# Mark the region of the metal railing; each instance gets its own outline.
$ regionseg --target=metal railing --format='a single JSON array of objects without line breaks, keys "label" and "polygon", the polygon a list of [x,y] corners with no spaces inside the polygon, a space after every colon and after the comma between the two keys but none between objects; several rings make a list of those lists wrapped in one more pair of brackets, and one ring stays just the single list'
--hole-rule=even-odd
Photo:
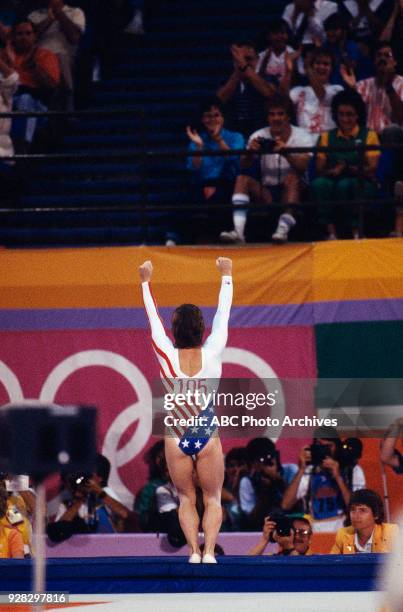
[{"label": "metal railing", "polygon": [[[139,204],[129,204],[82,206],[75,205],[59,206],[9,207],[0,205],[0,215],[15,214],[30,212],[36,213],[58,211],[70,212],[83,211],[89,212],[128,211],[140,213],[144,234],[147,235],[148,217],[149,213],[162,210],[167,212],[186,211],[200,211],[200,203],[182,203],[150,204],[148,183],[150,161],[160,160],[185,159],[191,157],[221,157],[250,154],[249,149],[236,149],[224,151],[195,151],[171,149],[162,151],[148,147],[149,131],[147,127],[147,120],[150,116],[144,110],[140,111],[116,109],[110,110],[57,111],[37,112],[18,112],[0,113],[0,118],[21,118],[26,117],[47,118],[52,126],[54,120],[56,127],[58,119],[76,119],[105,117],[109,119],[122,118],[136,118],[139,122],[139,137],[136,145],[140,147],[140,151],[103,151],[91,153],[49,153],[17,154],[0,158],[1,162],[15,162],[17,167],[21,163],[37,164],[42,162],[121,161],[138,162],[137,171],[141,196]],[[284,148],[281,152],[287,154],[310,153],[346,152],[357,151],[359,168],[356,178],[363,181],[365,179],[363,170],[366,151],[403,150],[403,144],[385,143],[378,145],[355,144],[351,145],[326,147],[313,145],[308,147],[297,146]],[[359,211],[359,232],[362,236],[365,209],[374,205],[374,199],[358,198],[351,201]],[[300,202],[286,203],[287,208],[318,208],[318,201],[304,199]],[[232,209],[234,205],[230,202],[215,203],[211,205],[206,202],[203,207],[206,211]],[[396,199],[392,197],[376,197],[377,206],[396,206]],[[267,204],[252,202],[247,207],[251,210],[267,209]],[[340,200],[326,200],[326,204],[329,208],[340,206]],[[253,152],[256,157],[279,154],[275,152]],[[284,209],[285,203],[278,201],[269,205]],[[186,175],[185,164],[183,164],[184,180]],[[183,185],[178,184],[178,192]]]}]

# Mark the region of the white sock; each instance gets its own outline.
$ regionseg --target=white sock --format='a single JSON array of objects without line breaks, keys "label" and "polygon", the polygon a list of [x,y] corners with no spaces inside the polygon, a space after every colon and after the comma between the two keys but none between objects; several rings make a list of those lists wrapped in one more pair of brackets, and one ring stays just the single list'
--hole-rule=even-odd
[{"label": "white sock", "polygon": [[241,239],[244,239],[244,235],[246,222],[247,218],[247,212],[246,208],[251,200],[248,195],[241,193],[235,193],[232,197],[232,202],[235,208],[233,214],[233,218],[234,228],[237,233]]}]

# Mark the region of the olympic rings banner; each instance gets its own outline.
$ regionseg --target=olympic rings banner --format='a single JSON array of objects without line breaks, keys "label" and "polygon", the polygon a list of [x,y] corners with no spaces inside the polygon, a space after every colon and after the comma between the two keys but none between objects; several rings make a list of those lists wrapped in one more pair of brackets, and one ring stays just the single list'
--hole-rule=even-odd
[{"label": "olympic rings banner", "polygon": [[[224,356],[223,375],[227,377],[292,378],[315,378],[321,369],[329,376],[355,376],[351,371],[340,373],[338,367],[346,362],[334,326],[380,321],[400,325],[403,318],[403,285],[400,241],[379,241],[239,249],[205,248],[107,248],[17,251],[0,250],[0,404],[32,399],[63,404],[75,403],[95,405],[99,408],[98,427],[99,450],[108,456],[112,464],[111,484],[129,504],[146,478],[146,466],[142,460],[145,450],[156,440],[151,437],[151,383],[158,375],[157,363],[151,348],[148,326],[143,310],[137,268],[147,258],[154,264],[153,291],[167,328],[173,308],[186,301],[202,306],[208,326],[214,316],[220,281],[215,265],[216,257],[223,254],[233,258],[235,291],[228,344]],[[283,460],[296,460],[295,445],[279,440]],[[225,440],[224,449],[246,442]],[[392,355],[391,362],[400,357],[397,353]]]}]

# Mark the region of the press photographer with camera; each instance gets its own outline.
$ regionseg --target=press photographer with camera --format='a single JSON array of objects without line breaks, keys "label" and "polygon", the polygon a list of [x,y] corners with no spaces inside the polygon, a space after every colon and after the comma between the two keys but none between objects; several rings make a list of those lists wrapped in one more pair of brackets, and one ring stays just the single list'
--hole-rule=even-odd
[{"label": "press photographer with camera", "polygon": [[284,494],[281,507],[286,511],[291,509],[297,501],[301,501],[303,511],[313,518],[313,532],[335,532],[343,526],[350,497],[352,492],[365,487],[365,475],[358,463],[357,451],[353,445],[346,444],[344,449],[336,429],[329,427],[315,429],[313,443],[309,446],[304,446],[300,451],[298,472]]},{"label": "press photographer with camera", "polygon": [[239,500],[241,511],[241,525],[246,530],[260,530],[266,516],[280,510],[283,496],[288,485],[296,472],[297,467],[293,464],[281,465],[280,456],[273,442],[267,438],[253,438],[246,447],[251,468],[249,474],[242,477],[239,486]]},{"label": "press photographer with camera", "polygon": [[297,556],[300,554],[295,547],[295,528],[293,518],[278,513],[265,517],[263,527],[262,536],[259,542],[249,551],[248,555],[262,555],[269,542],[278,544],[278,550],[273,556]]},{"label": "press photographer with camera", "polygon": [[116,531],[119,520],[128,518],[130,512],[119,499],[118,495],[107,485],[110,471],[110,464],[108,459],[102,455],[97,455],[96,470],[93,474],[79,473],[70,474],[65,477],[67,497],[60,505],[54,523],[49,524],[47,528],[47,534],[52,541],[59,542],[64,540],[77,533],[110,533]]}]

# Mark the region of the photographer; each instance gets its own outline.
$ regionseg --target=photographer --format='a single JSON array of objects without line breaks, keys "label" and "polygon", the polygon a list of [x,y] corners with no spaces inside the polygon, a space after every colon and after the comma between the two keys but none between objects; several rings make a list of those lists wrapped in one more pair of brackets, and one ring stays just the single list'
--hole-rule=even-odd
[{"label": "photographer", "polygon": [[290,510],[299,499],[303,502],[304,512],[311,515],[313,520],[313,531],[319,532],[331,532],[336,531],[343,526],[347,507],[350,500],[351,492],[365,487],[365,477],[361,467],[357,463],[357,455],[346,449],[342,452],[342,444],[336,429],[324,427],[316,430],[312,445],[303,447],[300,452],[298,472],[284,494],[282,505],[283,510]]},{"label": "photographer", "polygon": [[396,474],[403,474],[403,455],[396,448],[397,439],[403,435],[403,418],[397,418],[389,428],[385,435],[385,438],[381,446],[381,462],[392,467]]},{"label": "photographer", "polygon": [[255,438],[249,442],[246,448],[251,466],[251,474],[241,477],[239,488],[239,500],[242,513],[241,521],[245,530],[259,530],[266,516],[280,509],[283,496],[288,484],[295,473],[296,466],[290,464],[286,466],[281,465],[279,454],[273,442],[266,438]]},{"label": "photographer", "polygon": [[292,519],[286,516],[274,514],[271,516],[267,516],[264,520],[262,536],[258,544],[249,551],[248,555],[262,555],[269,542],[278,544],[278,551],[274,556],[298,556],[299,554],[295,547],[295,530]]},{"label": "photographer", "polygon": [[110,469],[110,463],[106,457],[98,454],[97,459],[96,471],[92,474],[78,473],[68,475],[65,479],[69,496],[66,501],[60,504],[54,523],[49,525],[47,531],[48,535],[52,541],[61,541],[76,533],[108,533],[116,531],[116,524],[119,519],[126,519],[130,512],[120,501],[116,493],[107,485]]}]

